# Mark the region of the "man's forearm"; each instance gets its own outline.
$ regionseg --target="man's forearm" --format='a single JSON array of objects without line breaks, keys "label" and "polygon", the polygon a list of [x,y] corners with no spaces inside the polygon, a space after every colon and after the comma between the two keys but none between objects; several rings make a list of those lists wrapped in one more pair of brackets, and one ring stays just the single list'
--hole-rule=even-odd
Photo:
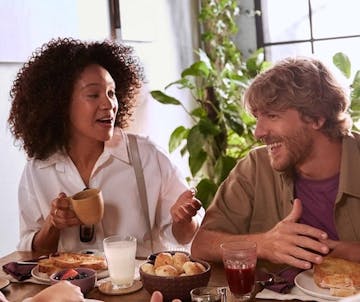
[{"label": "man's forearm", "polygon": [[[255,241],[256,243],[260,238],[261,234],[244,235],[234,234],[225,233],[216,231],[208,230],[200,228],[196,235],[192,244],[191,250],[191,254],[195,257],[200,258],[205,260],[218,262],[222,261],[222,252],[220,247],[221,243],[230,241],[243,240]],[[258,250],[258,256],[259,254],[260,250]]]}]

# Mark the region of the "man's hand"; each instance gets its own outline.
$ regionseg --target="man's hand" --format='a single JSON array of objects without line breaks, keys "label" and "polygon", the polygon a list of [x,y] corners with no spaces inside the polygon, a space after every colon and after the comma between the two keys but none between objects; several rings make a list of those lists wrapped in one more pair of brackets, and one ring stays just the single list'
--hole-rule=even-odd
[{"label": "man's hand", "polygon": [[285,263],[292,266],[304,269],[310,269],[313,263],[321,263],[323,257],[318,254],[326,254],[329,252],[329,248],[325,243],[320,241],[321,240],[327,239],[327,234],[321,230],[307,225],[298,223],[302,213],[302,207],[300,199],[295,199],[292,211],[290,213],[285,219],[276,224],[276,226],[261,236],[261,240],[258,241],[258,252],[260,257],[275,263]]}]

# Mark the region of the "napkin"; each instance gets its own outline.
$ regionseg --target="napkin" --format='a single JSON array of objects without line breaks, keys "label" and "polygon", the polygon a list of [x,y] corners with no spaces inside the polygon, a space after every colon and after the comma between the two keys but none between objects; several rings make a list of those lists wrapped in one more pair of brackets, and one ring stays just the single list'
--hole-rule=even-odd
[{"label": "napkin", "polygon": [[266,285],[265,288],[280,293],[289,293],[291,289],[295,286],[294,280],[296,276],[297,275],[304,270],[298,268],[292,267],[288,267],[274,274],[274,279],[272,283]]},{"label": "napkin", "polygon": [[3,270],[8,274],[9,274],[16,279],[16,280],[21,281],[31,278],[31,270],[37,265],[35,264],[20,264],[16,262],[10,262],[2,266]]},{"label": "napkin", "polygon": [[296,287],[295,287],[291,289],[289,293],[285,294],[266,289],[264,289],[260,292],[256,294],[256,298],[259,299],[281,300],[287,300],[285,301],[293,300],[308,301],[315,302],[313,301],[320,302],[329,302],[329,300],[320,298],[309,295],[306,294]]}]

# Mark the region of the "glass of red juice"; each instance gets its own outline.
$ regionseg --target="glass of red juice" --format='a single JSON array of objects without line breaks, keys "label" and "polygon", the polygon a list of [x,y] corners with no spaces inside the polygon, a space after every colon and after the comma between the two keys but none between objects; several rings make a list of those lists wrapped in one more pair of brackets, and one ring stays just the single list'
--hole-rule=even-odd
[{"label": "glass of red juice", "polygon": [[236,241],[232,242],[221,243],[222,256],[224,267],[229,288],[236,301],[246,301],[250,300],[252,292],[255,286],[255,271],[257,259],[256,246],[256,242],[244,241]]}]

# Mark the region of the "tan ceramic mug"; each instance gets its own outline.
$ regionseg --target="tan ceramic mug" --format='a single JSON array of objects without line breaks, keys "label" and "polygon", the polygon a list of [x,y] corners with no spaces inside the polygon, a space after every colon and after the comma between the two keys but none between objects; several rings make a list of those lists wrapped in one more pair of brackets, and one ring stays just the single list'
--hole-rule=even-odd
[{"label": "tan ceramic mug", "polygon": [[85,225],[91,225],[96,224],[101,221],[104,213],[104,203],[101,190],[96,189],[86,189],[80,192],[79,192],[72,196],[68,197],[75,213],[81,222]]}]

